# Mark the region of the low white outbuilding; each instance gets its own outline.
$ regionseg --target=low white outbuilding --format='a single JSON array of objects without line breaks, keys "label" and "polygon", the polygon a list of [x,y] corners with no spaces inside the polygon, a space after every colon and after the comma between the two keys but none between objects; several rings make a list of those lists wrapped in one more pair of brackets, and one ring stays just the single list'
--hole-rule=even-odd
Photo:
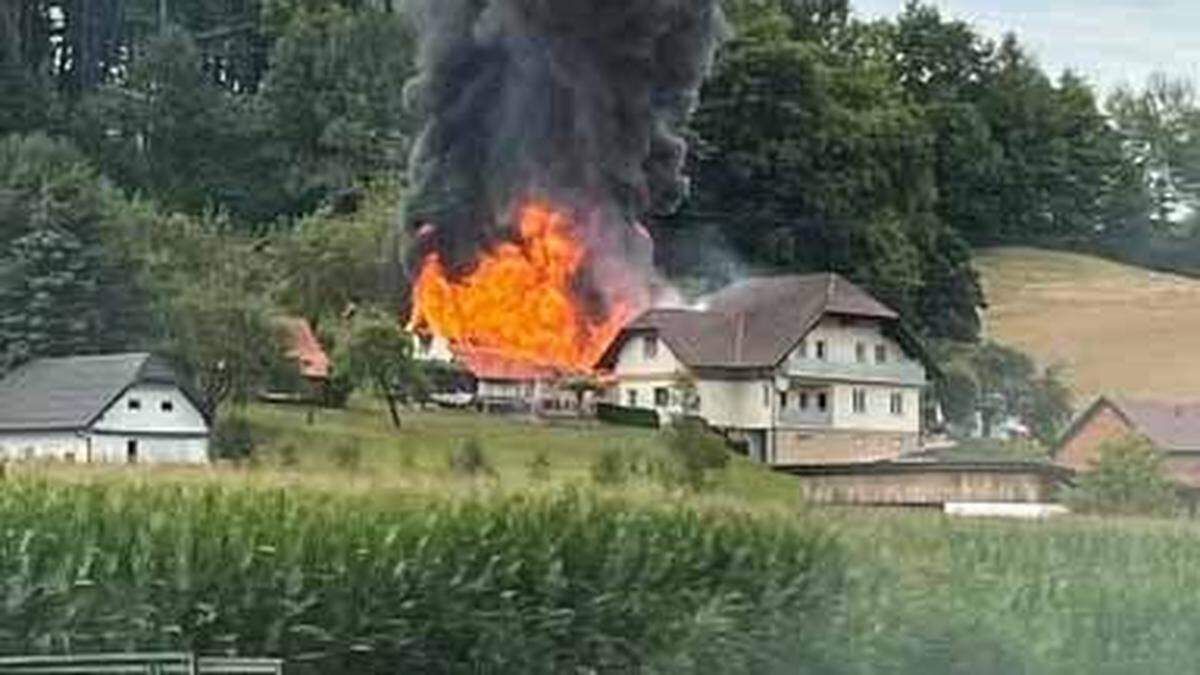
[{"label": "low white outbuilding", "polygon": [[147,353],[137,353],[34,360],[0,380],[0,460],[54,460],[67,462],[200,464],[208,462],[210,425],[195,396],[190,393],[174,369],[164,359]]}]

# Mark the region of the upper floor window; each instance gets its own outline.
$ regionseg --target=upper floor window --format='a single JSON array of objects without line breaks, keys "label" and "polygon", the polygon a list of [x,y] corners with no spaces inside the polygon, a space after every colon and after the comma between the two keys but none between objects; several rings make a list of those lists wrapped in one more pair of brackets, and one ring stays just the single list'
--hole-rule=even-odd
[{"label": "upper floor window", "polygon": [[860,343],[856,343],[855,353],[856,357],[856,362],[861,363],[865,363],[867,359],[867,348],[864,343],[858,342]]},{"label": "upper floor window", "polygon": [[894,415],[900,416],[904,414],[904,394],[899,392],[891,394],[890,403],[890,412]]},{"label": "upper floor window", "polygon": [[160,405],[161,411],[164,412],[174,412],[174,406],[173,401],[169,400],[163,400]]},{"label": "upper floor window", "polygon": [[131,398],[128,401],[127,408],[132,411],[137,411],[141,409],[141,399]]},{"label": "upper floor window", "polygon": [[825,361],[827,358],[827,344],[825,340],[818,340],[816,343],[816,357],[818,360]]},{"label": "upper floor window", "polygon": [[780,392],[779,397],[779,405],[781,410],[785,410],[788,408],[789,400],[789,396],[788,392]]},{"label": "upper floor window", "polygon": [[853,406],[853,411],[858,414],[865,414],[868,408],[867,401],[868,398],[866,389],[857,388],[853,390],[852,400]]},{"label": "upper floor window", "polygon": [[808,359],[808,343],[807,339],[801,340],[797,349],[795,353],[795,358],[802,359]]},{"label": "upper floor window", "polygon": [[647,336],[643,338],[643,355],[646,360],[652,360],[657,358],[658,354],[658,339],[654,336]]},{"label": "upper floor window", "polygon": [[885,364],[888,360],[888,350],[886,345],[881,344],[876,346],[875,351],[875,360],[877,364]]},{"label": "upper floor window", "polygon": [[802,392],[799,396],[798,406],[802,410],[806,410],[809,408],[810,398],[809,394],[806,392]]}]

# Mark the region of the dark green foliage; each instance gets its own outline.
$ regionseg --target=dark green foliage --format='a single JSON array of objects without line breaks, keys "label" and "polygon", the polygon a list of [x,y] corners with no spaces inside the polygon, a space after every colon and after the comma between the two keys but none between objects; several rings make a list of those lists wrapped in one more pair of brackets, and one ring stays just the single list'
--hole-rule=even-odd
[{"label": "dark green foliage", "polygon": [[449,465],[452,472],[458,475],[471,478],[496,475],[495,470],[487,456],[486,452],[481,441],[477,438],[472,437],[464,441],[461,446],[450,453]]},{"label": "dark green foliage", "polygon": [[730,462],[731,455],[725,440],[709,430],[703,421],[692,418],[681,418],[664,431],[664,442],[668,461],[659,466],[659,479],[669,486],[681,487],[698,492],[709,487]]},{"label": "dark green foliage", "polygon": [[245,417],[237,414],[224,415],[218,419],[213,429],[210,444],[212,456],[217,459],[239,461],[247,460],[254,456],[257,443],[250,423]]},{"label": "dark green foliage", "polygon": [[412,338],[402,331],[397,318],[378,311],[362,313],[354,319],[348,339],[338,347],[337,368],[358,385],[367,387],[386,403],[394,427],[401,427],[398,396],[407,399],[421,399],[427,387],[423,372],[412,357]]},{"label": "dark green foliage", "polygon": [[937,384],[937,395],[947,419],[959,431],[974,431],[976,412],[982,416],[983,432],[990,432],[993,426],[1008,417],[1015,417],[1027,426],[1036,440],[1048,447],[1056,443],[1061,432],[1070,421],[1073,413],[1073,394],[1064,379],[1064,369],[1059,366],[1040,368],[1030,356],[1012,348],[989,342],[978,345],[942,344],[937,350],[937,357],[943,365],[943,376]]},{"label": "dark green foliage", "polygon": [[659,428],[659,416],[655,411],[635,408],[629,408],[617,405],[600,402],[597,406],[597,416],[599,420],[611,424],[647,428]]},{"label": "dark green foliage", "polygon": [[595,484],[603,486],[616,486],[625,484],[629,478],[629,464],[624,452],[619,449],[607,449],[597,458],[590,468],[591,477]]},{"label": "dark green foliage", "polygon": [[529,463],[527,468],[530,480],[537,483],[541,483],[550,480],[552,465],[546,451],[539,451]]},{"label": "dark green foliage", "polygon": [[1131,516],[1142,515],[1170,515],[1179,506],[1175,487],[1165,473],[1163,455],[1144,437],[1132,436],[1108,441],[1101,445],[1098,460],[1077,481],[1075,487],[1067,492],[1066,501],[1073,511],[1084,513]]},{"label": "dark green foliage", "polygon": [[353,441],[346,441],[336,445],[332,451],[334,463],[339,469],[349,472],[356,472],[361,468],[363,455],[362,450],[358,443]]},{"label": "dark green foliage", "polygon": [[293,673],[378,673],[771,672],[804,660],[806,630],[824,620],[841,585],[842,552],[824,531],[788,521],[670,507],[645,506],[573,494],[450,502],[339,497],[286,490],[258,492],[222,488],[62,486],[10,481],[0,495],[0,572],[10,589],[0,620],[0,653],[182,650],[283,656]]}]

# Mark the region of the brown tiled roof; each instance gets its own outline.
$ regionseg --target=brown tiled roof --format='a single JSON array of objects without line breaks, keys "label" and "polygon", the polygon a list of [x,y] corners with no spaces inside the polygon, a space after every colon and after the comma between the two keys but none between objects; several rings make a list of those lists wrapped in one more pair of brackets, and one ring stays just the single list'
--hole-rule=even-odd
[{"label": "brown tiled roof", "polygon": [[1200,451],[1200,403],[1194,402],[1181,403],[1177,402],[1126,399],[1119,397],[1104,398],[1123,416],[1137,432],[1146,436],[1159,448],[1166,451]]},{"label": "brown tiled roof", "polygon": [[636,332],[656,331],[683,363],[692,367],[731,367],[746,368],[771,367],[779,363],[796,344],[800,338],[824,316],[830,314],[895,320],[899,318],[896,313],[836,273],[811,275],[752,278],[732,285],[707,298],[700,303],[704,310],[650,310],[629,325],[604,356],[600,365],[610,366],[627,337]]}]

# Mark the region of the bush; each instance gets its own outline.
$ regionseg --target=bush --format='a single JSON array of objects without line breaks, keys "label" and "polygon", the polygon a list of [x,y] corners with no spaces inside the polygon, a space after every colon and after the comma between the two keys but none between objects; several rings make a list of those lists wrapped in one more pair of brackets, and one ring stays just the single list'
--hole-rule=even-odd
[{"label": "bush", "polygon": [[704,422],[693,418],[681,418],[664,432],[664,443],[667,450],[668,462],[659,469],[660,480],[668,486],[685,488],[696,491],[703,490],[711,485],[714,472],[723,471],[729,465],[730,455],[725,440],[708,429]]},{"label": "bush", "polygon": [[528,468],[529,478],[535,482],[544,482],[550,479],[551,464],[547,455],[544,451],[539,451],[529,463]]},{"label": "bush", "polygon": [[1080,477],[1075,488],[1069,491],[1065,501],[1075,512],[1108,515],[1163,515],[1172,513],[1178,506],[1175,486],[1166,476],[1163,469],[1163,457],[1147,439],[1138,435],[1108,441],[1100,446],[1098,459],[1091,470]]},{"label": "bush", "polygon": [[452,472],[459,475],[473,478],[483,475],[494,476],[495,472],[480,441],[476,438],[469,438],[459,448],[451,453],[449,464]]},{"label": "bush", "polygon": [[213,458],[223,460],[242,461],[250,459],[257,448],[257,442],[250,424],[246,418],[238,415],[227,415],[219,418],[213,430],[210,444],[211,448],[210,454]]},{"label": "bush", "polygon": [[591,466],[591,472],[592,480],[598,485],[609,486],[622,485],[628,481],[628,467],[624,453],[617,449],[607,449],[599,456]]},{"label": "bush", "polygon": [[601,421],[616,425],[658,429],[660,425],[657,411],[634,408],[629,408],[617,405],[605,403],[599,403],[596,408],[597,418]]},{"label": "bush", "polygon": [[346,441],[334,447],[333,452],[333,457],[335,465],[340,469],[345,471],[354,472],[358,471],[361,467],[362,461],[362,451],[358,443],[350,441]]}]

